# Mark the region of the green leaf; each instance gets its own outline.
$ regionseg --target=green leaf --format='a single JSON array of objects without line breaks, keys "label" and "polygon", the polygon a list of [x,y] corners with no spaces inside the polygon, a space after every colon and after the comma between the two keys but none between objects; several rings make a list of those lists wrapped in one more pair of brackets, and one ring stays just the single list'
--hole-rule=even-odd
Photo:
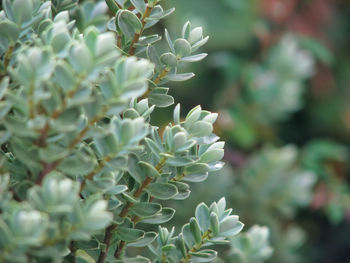
[{"label": "green leaf", "polygon": [[129,247],[145,247],[154,241],[157,236],[157,233],[153,232],[147,232],[144,237],[134,242],[131,242],[126,245]]},{"label": "green leaf", "polygon": [[162,211],[154,216],[144,219],[141,221],[142,223],[153,224],[162,224],[167,222],[171,220],[173,217],[176,211],[174,209],[170,208],[162,208]]},{"label": "green leaf", "polygon": [[196,219],[192,217],[190,220],[190,228],[192,233],[195,240],[196,245],[198,245],[200,244],[202,240],[202,236],[201,232],[200,227],[197,220]]},{"label": "green leaf", "polygon": [[220,230],[220,226],[218,217],[216,213],[212,212],[211,211],[210,218],[210,229],[211,229],[213,234],[215,235],[213,236],[217,236],[219,234]]},{"label": "green leaf", "polygon": [[95,263],[95,260],[85,251],[81,249],[78,249],[75,253],[75,255],[77,263]]},{"label": "green leaf", "polygon": [[147,50],[147,57],[148,57],[150,61],[154,63],[157,71],[160,72],[162,71],[162,64],[160,60],[159,56],[154,46],[155,45],[148,45]]},{"label": "green leaf", "polygon": [[191,224],[185,224],[182,229],[182,233],[184,241],[186,244],[188,248],[192,248],[196,243],[196,242],[195,238],[191,230],[190,225]]},{"label": "green leaf", "polygon": [[195,216],[197,219],[200,227],[203,233],[207,231],[209,229],[210,225],[210,213],[209,209],[207,205],[203,203],[200,203],[196,208],[195,212]]},{"label": "green leaf", "polygon": [[166,76],[166,80],[167,79],[171,81],[185,81],[190,79],[194,77],[196,75],[193,73],[184,73],[182,74],[169,74]]},{"label": "green leaf", "polygon": [[165,29],[165,37],[168,45],[172,53],[175,53],[175,51],[173,43],[167,29]]},{"label": "green leaf", "polygon": [[205,152],[200,158],[200,162],[206,163],[210,163],[219,161],[223,158],[224,154],[224,150],[222,149],[215,149]]},{"label": "green leaf", "polygon": [[19,36],[19,32],[20,33],[17,25],[13,22],[9,20],[2,20],[4,21],[0,21],[0,35],[3,36],[8,37],[6,38],[10,41],[8,42],[14,43],[16,42]]},{"label": "green leaf", "polygon": [[174,105],[174,98],[171,96],[166,94],[152,93],[152,91],[148,98],[150,103],[151,104],[152,104],[156,106],[156,107],[163,108],[171,106],[173,103]]},{"label": "green leaf", "polygon": [[177,59],[175,55],[169,52],[167,53],[162,54],[160,58],[161,62],[162,62],[167,66],[171,68],[172,68],[176,67],[178,63]]},{"label": "green leaf", "polygon": [[201,174],[205,173],[209,171],[209,166],[205,163],[198,163],[188,166],[186,166],[184,172],[185,175],[197,174]]},{"label": "green leaf", "polygon": [[176,55],[180,57],[185,57],[192,53],[192,49],[190,43],[185,39],[177,39],[174,43],[174,47]]},{"label": "green leaf", "polygon": [[204,173],[198,174],[190,174],[183,177],[182,180],[186,182],[196,182],[196,183],[205,181],[208,177],[208,172]]},{"label": "green leaf", "polygon": [[118,238],[124,241],[129,242],[133,241],[138,240],[144,237],[145,233],[143,230],[135,229],[134,228],[118,227],[116,231],[116,234]]},{"label": "green leaf", "polygon": [[178,191],[176,187],[176,186],[166,183],[153,183],[149,185],[147,189],[146,189],[148,193],[156,198],[163,200],[167,200],[170,199],[176,195],[177,195]]},{"label": "green leaf", "polygon": [[132,206],[131,211],[136,215],[140,217],[149,217],[154,215],[160,212],[162,208],[160,204],[155,203],[139,202],[141,203],[136,203]]},{"label": "green leaf", "polygon": [[182,200],[187,199],[190,195],[191,192],[190,189],[189,185],[185,183],[179,182],[171,182],[177,187],[178,191],[178,194],[171,199],[178,200]]},{"label": "green leaf", "polygon": [[189,33],[188,40],[191,45],[192,45],[198,42],[203,39],[203,31],[202,27],[197,27],[195,28]]},{"label": "green leaf", "polygon": [[194,160],[191,159],[186,157],[169,157],[165,163],[171,166],[178,167],[183,167],[194,163]]},{"label": "green leaf", "polygon": [[231,216],[227,216],[221,223],[220,221],[220,236],[229,237],[231,237],[237,234],[243,229],[244,226],[245,225],[238,221],[238,216],[232,215]]},{"label": "green leaf", "polygon": [[213,262],[217,256],[217,252],[213,250],[207,249],[196,252],[189,252],[191,256],[191,262]]},{"label": "green leaf", "polygon": [[145,0],[130,0],[131,2],[138,11],[142,14],[144,14],[146,10],[147,7],[144,1]]},{"label": "green leaf", "polygon": [[139,161],[136,155],[132,154],[129,156],[128,165],[128,169],[129,173],[137,182],[141,184],[145,179],[146,177],[144,173],[138,165]]},{"label": "green leaf", "polygon": [[191,125],[188,131],[192,136],[199,137],[209,136],[213,131],[213,127],[212,124],[204,121],[198,121]]},{"label": "green leaf", "polygon": [[160,175],[156,168],[152,165],[146,162],[142,161],[141,161],[138,163],[143,171],[146,175],[147,176],[151,178],[155,178],[160,176]]},{"label": "green leaf", "polygon": [[112,12],[117,13],[119,9],[118,4],[117,6],[116,0],[105,0],[106,3],[109,8]]},{"label": "green leaf", "polygon": [[24,22],[28,21],[31,18],[33,10],[33,3],[32,1],[24,0],[14,0],[12,4],[13,14],[17,24],[20,25]]},{"label": "green leaf", "polygon": [[138,17],[135,14],[128,10],[121,10],[123,11],[119,11],[118,18],[118,25],[121,30],[123,33],[128,39],[132,39],[134,37],[135,33],[139,34],[141,32],[142,28],[142,24]]},{"label": "green leaf", "polygon": [[151,263],[151,261],[150,260],[146,258],[141,256],[138,256],[134,258],[125,258],[124,256],[123,260],[118,260],[112,262],[114,263]]},{"label": "green leaf", "polygon": [[183,62],[197,62],[202,60],[206,57],[207,57],[208,54],[206,53],[201,53],[203,54],[198,54],[196,55],[183,57],[181,60]]}]

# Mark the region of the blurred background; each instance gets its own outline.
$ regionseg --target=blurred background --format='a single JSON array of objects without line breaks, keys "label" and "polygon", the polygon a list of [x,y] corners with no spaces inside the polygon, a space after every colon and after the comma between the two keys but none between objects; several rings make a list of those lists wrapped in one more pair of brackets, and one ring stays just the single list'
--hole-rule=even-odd
[{"label": "blurred background", "polygon": [[[350,182],[349,177],[350,107],[350,2],[343,0],[179,0],[163,2],[178,10],[166,20],[166,26],[175,35],[186,21],[190,20],[193,26],[203,26],[205,34],[211,36],[208,44],[201,50],[209,54],[205,61],[185,69],[195,72],[197,77],[178,86],[171,84],[171,93],[186,111],[200,103],[203,108],[221,113],[215,131],[226,143],[225,157],[226,165],[224,170],[210,176],[207,182],[195,185],[187,207],[175,202],[170,205],[178,206],[175,222],[181,225],[192,215],[196,204],[202,201],[211,202],[225,196],[229,205],[246,225],[245,232],[255,223],[270,228],[270,242],[274,252],[263,262],[286,263],[298,262],[339,263],[350,262]],[[222,262],[262,262],[262,259],[253,260],[233,259],[230,251],[223,251]],[[165,123],[169,119],[162,113]]]}]

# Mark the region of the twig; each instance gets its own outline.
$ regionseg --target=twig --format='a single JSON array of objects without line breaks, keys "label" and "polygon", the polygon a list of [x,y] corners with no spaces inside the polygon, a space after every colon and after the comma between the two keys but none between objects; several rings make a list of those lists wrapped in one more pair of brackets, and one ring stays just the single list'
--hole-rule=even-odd
[{"label": "twig", "polygon": [[138,43],[139,39],[143,32],[146,24],[146,20],[150,15],[153,8],[152,6],[147,5],[146,11],[145,12],[142,17],[141,21],[142,25],[141,29],[139,33],[135,33],[134,37],[130,45],[129,51],[129,55],[134,55],[136,47],[135,46],[136,43]]}]

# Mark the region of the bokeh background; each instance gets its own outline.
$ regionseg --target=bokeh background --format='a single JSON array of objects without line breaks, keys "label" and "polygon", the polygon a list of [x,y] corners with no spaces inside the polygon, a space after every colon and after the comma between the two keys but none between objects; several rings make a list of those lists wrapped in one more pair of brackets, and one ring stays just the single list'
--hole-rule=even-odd
[{"label": "bokeh background", "polygon": [[[180,26],[189,19],[194,26],[203,26],[205,34],[210,36],[209,42],[203,50],[209,54],[205,61],[186,69],[195,72],[197,77],[178,86],[172,84],[171,93],[186,110],[200,103],[203,108],[221,113],[215,131],[226,143],[225,157],[226,165],[224,170],[210,176],[207,182],[195,186],[187,206],[175,203],[170,204],[178,207],[175,222],[181,225],[191,216],[197,203],[201,201],[211,202],[225,196],[234,211],[246,225],[245,230],[255,224],[268,226],[271,232],[270,241],[274,251],[273,256],[265,262],[284,263],[316,262],[321,263],[350,263],[350,188],[349,171],[350,109],[350,1],[338,0],[178,0],[165,3],[178,10],[166,20],[165,25],[171,32],[178,33]],[[221,262],[239,262],[223,256]],[[167,115],[163,112],[158,115],[167,122]]]}]

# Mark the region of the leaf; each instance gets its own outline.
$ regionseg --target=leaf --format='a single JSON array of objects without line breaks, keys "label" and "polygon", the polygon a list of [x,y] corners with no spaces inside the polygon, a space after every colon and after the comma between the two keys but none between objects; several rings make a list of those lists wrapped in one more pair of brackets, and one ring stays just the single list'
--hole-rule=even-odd
[{"label": "leaf", "polygon": [[180,123],[180,104],[177,104],[175,108],[173,113],[173,117],[175,125],[179,125]]},{"label": "leaf", "polygon": [[142,29],[142,24],[138,17],[135,14],[128,10],[123,10],[121,11],[120,11],[118,16],[117,19],[118,25],[121,30],[123,33],[128,39],[132,39],[134,37],[135,33],[140,33]]},{"label": "leaf", "polygon": [[160,72],[162,71],[162,64],[160,60],[159,56],[154,46],[155,45],[148,45],[146,53],[147,53],[147,57],[148,57],[150,61],[154,63],[157,71]]},{"label": "leaf", "polygon": [[174,43],[174,47],[176,55],[180,57],[184,57],[189,55],[190,53],[191,55],[192,49],[190,43],[185,39],[177,39]]},{"label": "leaf", "polygon": [[193,73],[185,73],[181,74],[169,74],[165,77],[169,80],[172,81],[185,81],[190,79],[194,77],[196,75]]},{"label": "leaf", "polygon": [[136,203],[132,206],[131,211],[136,215],[140,217],[149,217],[154,215],[160,212],[162,208],[161,205],[156,203],[140,202],[141,203]]},{"label": "leaf", "polygon": [[167,29],[165,29],[165,37],[168,45],[172,53],[175,53],[175,51],[173,43]]},{"label": "leaf", "polygon": [[195,238],[191,230],[190,225],[188,223],[184,225],[182,229],[182,234],[185,244],[186,242],[187,247],[191,249],[196,243]]},{"label": "leaf", "polygon": [[209,36],[208,36],[204,38],[193,45],[192,46],[192,52],[196,51],[198,49],[202,46],[206,44],[208,42],[209,38]]},{"label": "leaf", "polygon": [[144,173],[138,165],[139,161],[136,155],[132,154],[129,156],[128,165],[128,169],[129,173],[137,182],[141,184],[145,179],[146,178]]},{"label": "leaf", "polygon": [[117,13],[119,9],[118,4],[117,6],[116,0],[105,0],[107,5],[112,12]]},{"label": "leaf", "polygon": [[209,209],[207,205],[203,203],[200,203],[196,208],[195,212],[195,216],[197,219],[200,227],[203,233],[207,231],[209,229],[210,225],[210,213]]},{"label": "leaf", "polygon": [[192,136],[197,137],[201,137],[208,136],[213,132],[213,128],[212,124],[204,121],[198,121],[191,125],[188,131]]},{"label": "leaf", "polygon": [[176,187],[174,185],[166,183],[152,183],[154,184],[150,184],[146,190],[150,195],[154,196],[154,197],[162,200],[166,200],[170,199],[176,195],[177,195],[178,191]]},{"label": "leaf", "polygon": [[138,163],[143,171],[146,175],[147,176],[151,178],[155,178],[160,176],[160,175],[156,168],[152,165],[146,162],[142,161],[141,161]]},{"label": "leaf", "polygon": [[130,0],[131,2],[138,11],[142,14],[144,14],[146,10],[146,6],[147,7],[144,1],[145,0]]},{"label": "leaf", "polygon": [[237,234],[243,229],[244,226],[245,225],[238,221],[238,216],[232,215],[227,217],[221,222],[220,223],[220,236],[229,237],[231,237]]},{"label": "leaf", "polygon": [[123,258],[123,260],[118,260],[112,262],[116,263],[151,263],[151,261],[150,260],[146,258],[141,256],[138,256],[134,258]]},{"label": "leaf", "polygon": [[213,261],[217,256],[217,252],[213,250],[207,249],[196,252],[189,252],[191,256],[191,262],[213,262]]},{"label": "leaf", "polygon": [[186,166],[184,172],[185,175],[198,174],[202,174],[208,172],[209,168],[209,166],[205,163],[198,163],[188,166]]},{"label": "leaf", "polygon": [[213,236],[217,236],[219,234],[220,230],[220,226],[218,217],[216,213],[212,212],[211,211],[210,218],[210,229],[211,229],[213,234],[215,235]]},{"label": "leaf", "polygon": [[178,62],[178,61],[175,55],[169,52],[167,53],[165,53],[160,56],[160,58],[161,62],[162,62],[167,66],[171,68],[173,68],[177,66]]},{"label": "leaf", "polygon": [[81,249],[78,249],[75,253],[75,258],[76,256],[77,263],[95,263],[95,260],[85,251]]},{"label": "leaf", "polygon": [[169,157],[165,163],[171,166],[178,167],[183,167],[191,164],[194,163],[194,160],[191,159],[186,157]]},{"label": "leaf", "polygon": [[223,158],[224,154],[224,150],[222,149],[215,149],[205,152],[200,158],[200,162],[206,163],[210,163],[219,161]]},{"label": "leaf", "polygon": [[126,245],[129,247],[145,247],[154,241],[157,236],[157,233],[153,232],[147,232],[144,237],[134,242],[131,242]]},{"label": "leaf", "polygon": [[204,173],[200,174],[193,174],[187,175],[182,178],[183,181],[188,182],[194,182],[196,183],[205,181],[208,177],[209,174],[207,173]]},{"label": "leaf", "polygon": [[174,209],[170,208],[162,208],[162,211],[154,216],[144,219],[141,221],[142,223],[153,224],[162,224],[167,222],[171,220],[173,217],[176,211]]},{"label": "leaf", "polygon": [[129,242],[133,241],[138,240],[144,237],[145,233],[143,230],[136,229],[132,228],[122,227],[118,227],[116,231],[116,234],[118,238],[124,241]]},{"label": "leaf", "polygon": [[202,240],[202,236],[200,228],[198,222],[195,218],[192,217],[190,220],[190,229],[192,233],[195,240],[196,245],[198,245],[200,244]]},{"label": "leaf", "polygon": [[191,56],[184,57],[180,60],[183,62],[197,62],[202,60],[209,54],[205,53],[201,53],[203,54],[199,54]]},{"label": "leaf", "polygon": [[182,200],[187,199],[190,195],[191,192],[190,189],[189,185],[185,183],[179,182],[172,182],[173,185],[174,183],[178,190],[178,194],[171,199],[176,200]]},{"label": "leaf", "polygon": [[10,41],[8,42],[14,43],[16,42],[19,36],[19,32],[20,33],[17,25],[13,22],[9,20],[4,20],[0,22],[0,35],[3,36],[8,37],[6,38]]},{"label": "leaf", "polygon": [[148,97],[150,104],[152,104],[156,106],[156,107],[163,108],[171,106],[173,103],[174,105],[174,99],[172,96],[165,94],[150,93],[149,98]]}]

